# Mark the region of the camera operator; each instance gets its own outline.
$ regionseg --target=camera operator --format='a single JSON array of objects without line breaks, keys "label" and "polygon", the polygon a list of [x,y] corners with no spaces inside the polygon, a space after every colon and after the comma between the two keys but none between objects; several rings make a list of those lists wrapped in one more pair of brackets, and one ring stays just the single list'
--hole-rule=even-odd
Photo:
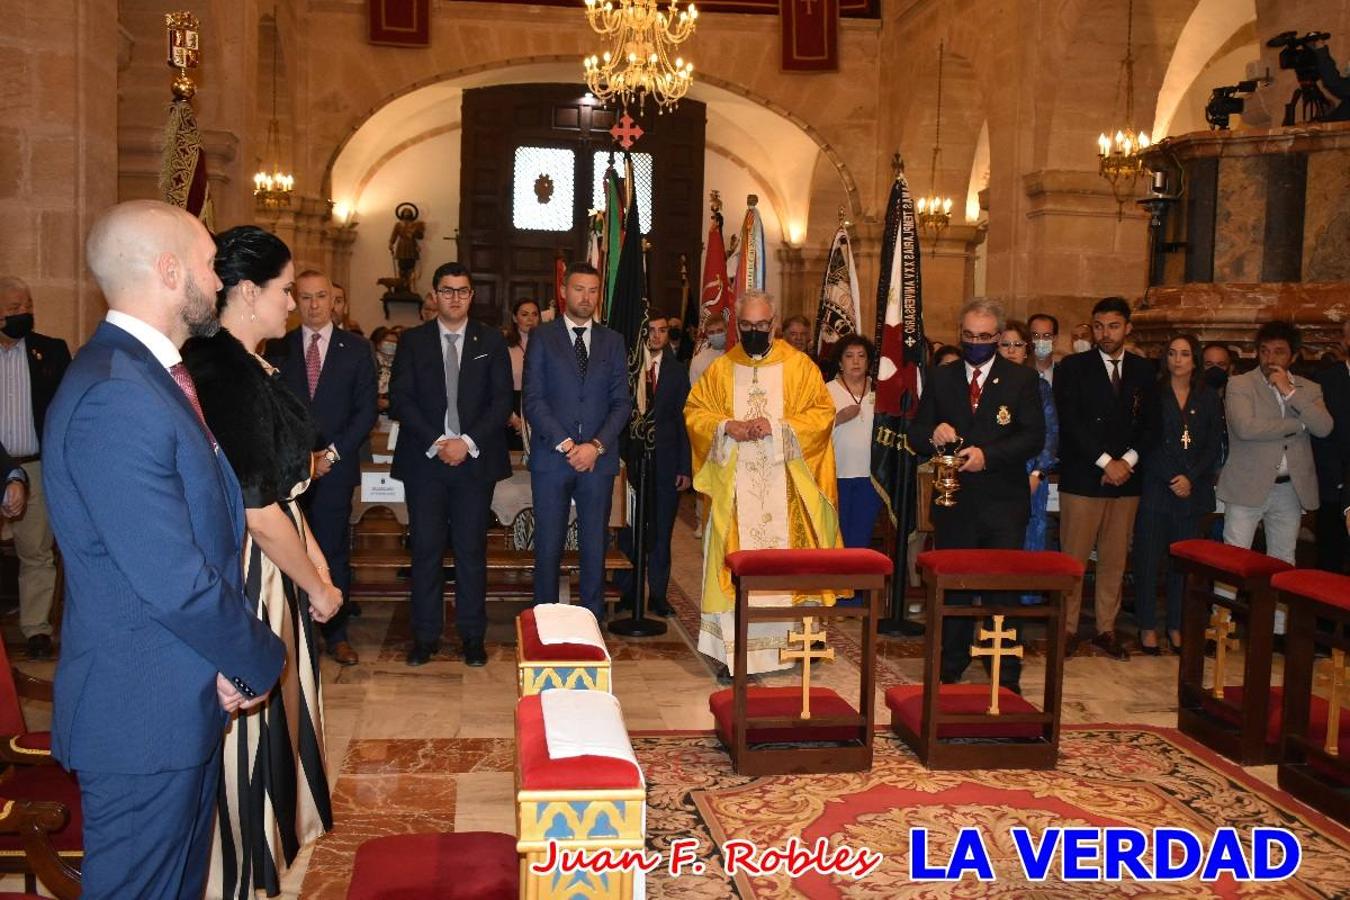
[{"label": "camera operator", "polygon": [[1338,106],[1322,117],[1320,121],[1350,121],[1350,78],[1342,75],[1324,40],[1316,39],[1308,42],[1308,46],[1315,55],[1318,73],[1323,84],[1332,95],[1341,101]]}]

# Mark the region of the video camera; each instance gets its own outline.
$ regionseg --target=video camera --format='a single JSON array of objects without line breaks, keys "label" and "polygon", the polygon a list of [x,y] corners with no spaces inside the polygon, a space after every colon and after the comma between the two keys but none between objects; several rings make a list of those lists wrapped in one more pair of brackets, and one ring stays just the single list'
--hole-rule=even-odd
[{"label": "video camera", "polygon": [[1231,115],[1239,115],[1244,111],[1245,101],[1236,94],[1250,94],[1257,89],[1257,80],[1245,80],[1233,85],[1215,87],[1205,108],[1205,119],[1213,130],[1225,130],[1229,128]]},{"label": "video camera", "polygon": [[1315,41],[1326,41],[1332,36],[1327,32],[1310,32],[1300,37],[1295,31],[1286,31],[1268,40],[1267,46],[1271,48],[1281,48],[1278,59],[1281,69],[1295,71],[1300,82],[1318,80],[1318,68],[1315,54],[1309,44]]}]

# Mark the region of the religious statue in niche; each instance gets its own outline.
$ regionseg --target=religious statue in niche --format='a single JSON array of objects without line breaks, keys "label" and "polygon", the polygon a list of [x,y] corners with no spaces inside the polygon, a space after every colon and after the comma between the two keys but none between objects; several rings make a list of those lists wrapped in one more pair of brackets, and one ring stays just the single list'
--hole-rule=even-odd
[{"label": "religious statue in niche", "polygon": [[426,226],[419,218],[420,212],[417,206],[410,202],[399,203],[395,210],[396,221],[389,240],[389,249],[395,265],[395,284],[390,286],[397,292],[407,292],[415,295],[421,251],[419,242],[425,237]]}]

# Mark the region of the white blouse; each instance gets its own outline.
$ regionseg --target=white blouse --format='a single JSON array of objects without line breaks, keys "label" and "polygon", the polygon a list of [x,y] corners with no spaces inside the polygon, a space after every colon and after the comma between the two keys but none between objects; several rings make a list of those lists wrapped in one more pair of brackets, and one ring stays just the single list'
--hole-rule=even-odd
[{"label": "white blouse", "polygon": [[[836,473],[838,479],[871,477],[871,442],[875,404],[875,391],[869,389],[862,402],[860,414],[848,422],[833,428],[833,439],[836,461]],[[854,405],[856,401],[839,379],[835,378],[828,383],[827,387],[837,412]]]}]

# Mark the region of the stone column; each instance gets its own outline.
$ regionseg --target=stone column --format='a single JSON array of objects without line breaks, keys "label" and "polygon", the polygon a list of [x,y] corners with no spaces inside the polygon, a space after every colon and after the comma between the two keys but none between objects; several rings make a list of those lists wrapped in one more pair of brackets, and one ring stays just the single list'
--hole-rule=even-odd
[{"label": "stone column", "polygon": [[0,202],[0,274],[19,276],[33,288],[37,329],[77,344],[90,334],[105,310],[100,293],[85,266],[84,240],[96,215],[115,202],[117,75],[119,56],[118,3],[114,0],[50,0],[4,4],[4,25],[0,32]]},{"label": "stone column", "polygon": [[813,317],[815,311],[807,301],[804,273],[805,263],[802,248],[785,244],[774,251],[780,266],[781,285],[778,296],[780,311],[780,320],[799,314]]}]

